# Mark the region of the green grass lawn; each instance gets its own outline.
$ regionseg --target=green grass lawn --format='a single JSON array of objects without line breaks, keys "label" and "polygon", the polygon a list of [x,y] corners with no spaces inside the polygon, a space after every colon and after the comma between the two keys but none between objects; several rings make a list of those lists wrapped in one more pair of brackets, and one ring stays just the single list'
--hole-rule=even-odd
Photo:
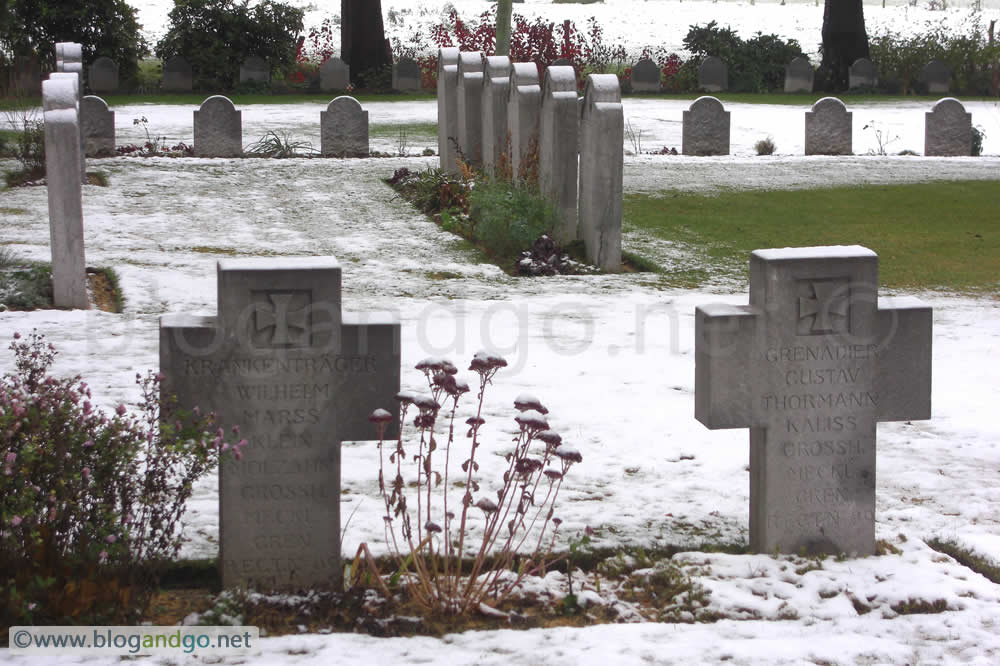
[{"label": "green grass lawn", "polygon": [[625,196],[624,231],[641,230],[656,237],[683,244],[696,253],[697,259],[689,270],[668,274],[667,279],[680,285],[699,285],[718,278],[746,278],[749,254],[754,249],[793,246],[861,244],[880,255],[881,285],[893,289],[938,289],[1000,295],[1000,180],[948,182],[785,191],[728,192],[717,196],[664,192],[662,196],[632,195]]}]

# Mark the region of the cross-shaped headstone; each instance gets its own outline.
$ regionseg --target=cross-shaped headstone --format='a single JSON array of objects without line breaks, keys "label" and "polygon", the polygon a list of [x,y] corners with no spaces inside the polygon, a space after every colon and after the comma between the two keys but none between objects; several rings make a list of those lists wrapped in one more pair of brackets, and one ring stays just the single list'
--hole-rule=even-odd
[{"label": "cross-shaped headstone", "polygon": [[314,589],[337,585],[341,577],[340,504],[340,441],[371,440],[375,431],[366,418],[377,406],[392,404],[400,382],[400,326],[395,317],[384,313],[341,313],[341,268],[333,257],[302,258],[229,260],[218,263],[218,316],[166,315],[160,321],[160,358],[164,395],[177,395],[179,407],[215,411],[225,430],[239,424],[239,437],[249,440],[240,460],[224,455],[219,477],[220,555],[223,587],[245,586],[258,589]]},{"label": "cross-shaped headstone", "polygon": [[750,306],[709,305],[696,310],[696,418],[710,429],[750,427],[750,548],[757,552],[874,554],[875,548],[876,422],[930,418],[932,309],[913,298],[878,299],[878,255],[861,246],[756,250],[750,257]]}]

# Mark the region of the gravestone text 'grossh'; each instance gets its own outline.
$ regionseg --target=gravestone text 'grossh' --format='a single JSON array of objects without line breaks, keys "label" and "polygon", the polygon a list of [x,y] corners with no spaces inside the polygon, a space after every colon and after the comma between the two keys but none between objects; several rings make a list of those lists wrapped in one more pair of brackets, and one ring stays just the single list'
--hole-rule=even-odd
[{"label": "gravestone text 'grossh'", "polygon": [[537,66],[533,62],[512,64],[508,94],[508,132],[510,139],[511,163],[512,175],[515,180],[525,180],[532,169],[537,169],[539,147],[538,142],[541,105],[541,87],[539,81]]},{"label": "gravestone text 'grossh'", "polygon": [[925,146],[924,155],[929,156],[970,156],[972,151],[972,116],[956,98],[945,98],[938,101],[931,110],[925,114]]},{"label": "gravestone text 'grossh'", "polygon": [[657,64],[648,58],[642,58],[631,69],[631,80],[632,92],[659,92],[660,88],[660,69]]},{"label": "gravestone text 'grossh'", "polygon": [[812,92],[814,83],[814,71],[808,59],[804,57],[798,57],[793,59],[786,69],[784,88],[784,92],[788,93],[801,92]]},{"label": "gravestone text 'grossh'", "polygon": [[457,100],[459,158],[472,167],[481,166],[483,137],[482,118],[482,99],[484,76],[483,53],[477,52],[459,52],[457,76]]},{"label": "gravestone text 'grossh'", "polygon": [[84,149],[87,155],[93,157],[114,155],[115,151],[115,112],[110,110],[106,102],[100,96],[83,96],[81,103],[81,130],[83,134]]},{"label": "gravestone text 'grossh'", "polygon": [[696,344],[695,417],[708,428],[750,428],[750,548],[757,552],[868,555],[875,553],[876,423],[930,418],[932,309],[913,298],[878,299],[878,259],[874,252],[859,246],[756,250],[750,257],[750,305],[707,305],[696,308]]},{"label": "gravestone text 'grossh'", "polygon": [[399,62],[393,65],[392,74],[392,89],[402,91],[417,91],[421,90],[422,84],[422,73],[419,64],[411,58],[404,57],[399,60]]},{"label": "gravestone text 'grossh'", "polygon": [[842,101],[833,97],[826,97],[817,101],[805,115],[805,155],[852,155],[852,113],[848,111]]},{"label": "gravestone text 'grossh'", "polygon": [[242,155],[242,113],[236,110],[233,102],[224,96],[216,95],[208,98],[202,103],[199,109],[193,112],[193,149],[196,156],[203,157],[237,157]]},{"label": "gravestone text 'grossh'", "polygon": [[440,168],[448,173],[457,173],[457,144],[459,135],[458,124],[458,71],[459,49],[452,47],[439,48],[438,55],[437,98],[438,118],[438,149]]},{"label": "gravestone text 'grossh'", "polygon": [[119,67],[112,59],[103,56],[96,59],[90,66],[88,80],[90,89],[98,93],[115,92],[119,86]]},{"label": "gravestone text 'grossh'", "polygon": [[484,58],[484,78],[482,108],[483,141],[482,145],[483,163],[488,174],[494,174],[497,166],[506,155],[508,147],[508,103],[511,63],[508,56],[489,56]]},{"label": "gravestone text 'grossh'", "polygon": [[88,301],[83,229],[82,194],[82,175],[80,169],[81,134],[78,95],[79,79],[71,75],[66,77],[56,76],[42,82],[42,96],[46,159],[46,176],[52,262],[53,303],[56,307],[88,309]]},{"label": "gravestone text 'grossh'", "polygon": [[622,257],[621,243],[623,208],[623,159],[624,119],[619,81],[615,74],[589,74],[587,80],[580,120],[579,187],[578,206],[579,210],[578,235],[583,240],[588,261],[603,270],[616,271],[621,269]]},{"label": "gravestone text 'grossh'", "polygon": [[553,230],[554,239],[562,245],[577,239],[577,212],[580,109],[576,89],[576,80],[573,68],[568,66],[551,66],[546,69],[542,87],[539,133],[539,185],[542,195],[555,204],[558,218],[557,225]]},{"label": "gravestone text 'grossh'", "polygon": [[239,82],[263,82],[265,83],[270,81],[270,67],[266,60],[258,56],[249,56],[239,68]]},{"label": "gravestone text 'grossh'", "polygon": [[348,96],[340,96],[331,101],[326,110],[321,112],[321,152],[324,156],[347,157],[369,157],[369,115],[355,98]]},{"label": "gravestone text 'grossh'", "polygon": [[179,92],[187,92],[192,90],[193,86],[193,72],[191,64],[182,56],[176,55],[164,61],[162,72],[161,83],[161,87],[164,91]]},{"label": "gravestone text 'grossh'", "polygon": [[708,56],[701,63],[698,70],[698,87],[707,92],[724,92],[728,90],[728,67],[726,62],[716,56]]},{"label": "gravestone text 'grossh'", "polygon": [[682,154],[698,156],[728,155],[730,151],[730,112],[726,111],[719,99],[709,96],[702,96],[693,102],[688,110],[682,113]]},{"label": "gravestone text 'grossh'", "polygon": [[849,70],[849,88],[853,89],[864,88],[870,89],[875,87],[877,83],[877,71],[875,65],[867,58],[858,58],[851,66]]},{"label": "gravestone text 'grossh'", "polygon": [[164,395],[176,395],[180,408],[214,410],[227,433],[234,424],[239,425],[239,437],[248,439],[240,460],[225,455],[219,471],[220,560],[223,586],[263,590],[334,589],[341,579],[340,506],[340,442],[372,439],[374,431],[366,417],[379,405],[392,404],[400,382],[399,322],[395,317],[382,313],[353,314],[341,311],[341,268],[334,257],[226,260],[218,263],[218,316],[166,315],[160,321],[160,361]]},{"label": "gravestone text 'grossh'", "polygon": [[338,90],[346,90],[350,82],[350,68],[344,61],[339,58],[329,58],[320,66],[320,87],[321,91],[326,92]]}]

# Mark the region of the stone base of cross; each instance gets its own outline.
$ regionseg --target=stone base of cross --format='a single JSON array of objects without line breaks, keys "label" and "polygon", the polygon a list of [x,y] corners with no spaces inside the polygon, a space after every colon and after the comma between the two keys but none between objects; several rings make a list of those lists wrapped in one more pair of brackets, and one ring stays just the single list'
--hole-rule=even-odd
[{"label": "stone base of cross", "polygon": [[749,306],[711,305],[696,308],[696,418],[710,429],[750,428],[750,548],[757,552],[868,555],[875,553],[876,425],[880,421],[930,419],[932,309],[914,298],[878,299],[878,260],[875,252],[859,246],[757,250],[750,259],[750,302]]}]

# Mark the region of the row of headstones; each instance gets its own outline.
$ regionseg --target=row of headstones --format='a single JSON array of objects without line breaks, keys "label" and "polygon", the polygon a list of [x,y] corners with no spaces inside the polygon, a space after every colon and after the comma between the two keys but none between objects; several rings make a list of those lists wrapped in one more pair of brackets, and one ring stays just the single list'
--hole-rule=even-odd
[{"label": "row of headstones", "polygon": [[[682,142],[682,155],[728,155],[730,151],[730,113],[716,97],[704,96],[697,99],[683,115]],[[805,155],[853,155],[852,134],[853,136],[852,115],[841,100],[833,97],[825,97],[815,103],[805,115]],[[972,149],[972,116],[957,99],[944,97],[935,104],[930,112],[925,113],[925,142],[924,155],[929,156],[970,156]]]},{"label": "row of headstones", "polygon": [[[162,70],[161,89],[165,91],[178,92],[192,91],[193,85],[193,70],[191,65],[183,56],[175,56],[164,61]],[[119,67],[112,59],[103,56],[96,59],[89,67],[89,86],[95,92],[113,92],[119,89]],[[320,87],[321,91],[346,90],[350,82],[350,70],[348,65],[339,58],[330,58],[320,66]],[[392,68],[392,86],[395,90],[412,91],[421,89],[421,73],[419,65],[412,58],[402,58]],[[270,65],[260,56],[250,56],[239,68],[239,82],[270,82]]]},{"label": "row of headstones", "polygon": [[[702,61],[698,70],[698,88],[708,92],[724,92],[728,90],[728,66],[723,60],[715,56],[709,56]],[[797,57],[786,68],[784,91],[788,93],[795,92],[812,92],[814,84],[814,70],[807,58]],[[632,68],[631,81],[633,92],[658,92],[660,88],[660,68],[651,59],[642,59]],[[925,83],[929,94],[945,94],[950,90],[951,76],[948,67],[942,62],[935,59],[928,63],[923,69],[920,80]],[[874,88],[877,84],[877,71],[873,62],[865,57],[855,61],[849,69],[849,88]]]},{"label": "row of headstones", "polygon": [[439,52],[438,89],[438,120],[440,165],[443,170],[457,172],[459,159],[474,167],[482,166],[488,173],[494,173],[506,161],[515,180],[536,166],[541,193],[556,204],[559,220],[553,232],[558,243],[583,240],[588,261],[603,269],[613,271],[621,269],[621,240],[624,120],[619,82],[614,74],[588,74],[583,98],[578,98],[576,77],[572,65],[549,65],[541,82],[535,63],[512,63],[507,56],[485,56],[480,52],[461,52],[456,48],[442,48]]},{"label": "row of headstones", "polygon": [[[243,155],[242,114],[227,97],[216,95],[206,99],[193,114],[193,152],[198,157],[237,157]],[[367,157],[369,153],[369,124],[368,113],[354,97],[340,96],[329,102],[326,111],[320,111],[321,139],[321,155],[337,157]],[[86,154],[92,156],[113,154],[115,149],[115,114],[101,97],[85,96],[81,104],[84,143]]]},{"label": "row of headstones", "polygon": [[[932,310],[915,299],[878,299],[878,257],[864,247],[760,249],[751,255],[749,306],[709,305],[697,308],[695,339],[695,418],[710,428],[750,428],[750,547],[764,553],[874,555],[875,549],[876,423],[930,418]],[[341,311],[341,268],[333,257],[226,260],[217,265],[218,316],[166,315],[160,321],[160,364],[166,395],[176,395],[181,408],[214,409],[224,430],[235,424],[248,442],[239,460],[225,456],[219,471],[220,558],[223,587],[298,589],[334,586],[341,576],[340,507],[341,441],[371,440],[374,429],[365,417],[375,409],[393,406],[400,386],[401,328],[398,318],[388,313],[350,313]],[[399,422],[393,422],[385,437],[394,438]]]}]

